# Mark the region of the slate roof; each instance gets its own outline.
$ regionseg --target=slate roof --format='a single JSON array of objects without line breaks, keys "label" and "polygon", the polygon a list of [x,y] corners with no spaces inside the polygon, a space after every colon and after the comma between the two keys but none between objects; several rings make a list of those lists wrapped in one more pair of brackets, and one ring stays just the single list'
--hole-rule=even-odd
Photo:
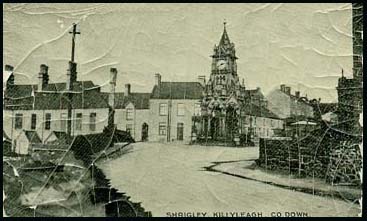
[{"label": "slate roof", "polygon": [[24,130],[25,135],[27,138],[29,142],[34,143],[42,143],[42,141],[38,135],[37,132],[33,131]]},{"label": "slate roof", "polygon": [[[124,109],[130,102],[134,104],[135,109],[149,109],[149,105],[150,93],[131,93],[127,96],[126,97],[124,93],[115,93],[115,109]],[[107,92],[105,96],[107,97],[108,100],[108,94]]]},{"label": "slate roof", "polygon": [[[39,90],[38,89],[38,85],[20,85],[16,84],[9,87],[7,88],[6,95],[7,98],[14,98],[16,99],[28,97],[32,95],[32,90],[35,91]],[[95,85],[92,81],[78,81],[74,83],[73,87],[73,91],[78,92],[93,90],[95,90],[100,91],[100,87],[99,85]],[[44,91],[48,93],[55,92],[61,92],[66,90],[66,85],[65,81],[60,83],[51,83],[45,86]]]},{"label": "slate roof", "polygon": [[150,98],[153,99],[201,99],[204,88],[203,87],[199,82],[161,82],[160,86],[155,85],[154,87]]},{"label": "slate roof", "polygon": [[[5,109],[26,110],[46,110],[67,109],[68,105],[68,95],[62,92],[65,88],[66,84],[64,83],[49,84],[44,92],[37,92],[37,85],[15,85],[7,89],[5,97]],[[100,91],[99,86],[95,85],[90,81],[83,82],[78,82],[74,84],[75,92],[73,95],[73,100],[72,105],[74,109],[106,108],[108,108],[108,104],[107,101]]]}]

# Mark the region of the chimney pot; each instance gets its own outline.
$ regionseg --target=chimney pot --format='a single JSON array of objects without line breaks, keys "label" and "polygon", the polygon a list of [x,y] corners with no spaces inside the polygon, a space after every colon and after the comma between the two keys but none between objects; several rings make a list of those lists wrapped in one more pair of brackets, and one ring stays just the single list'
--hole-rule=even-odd
[{"label": "chimney pot", "polygon": [[161,84],[161,75],[158,73],[156,73],[155,76],[155,85],[160,86]]},{"label": "chimney pot", "polygon": [[49,79],[48,70],[48,66],[44,64],[41,64],[40,67],[39,78],[38,89],[39,91],[43,91],[48,83]]},{"label": "chimney pot", "polygon": [[281,84],[280,87],[281,92],[285,92],[285,84]]},{"label": "chimney pot", "polygon": [[5,71],[7,71],[12,72],[14,69],[14,67],[10,65],[5,65]]},{"label": "chimney pot", "polygon": [[114,110],[115,104],[115,90],[117,75],[117,69],[115,68],[110,68],[110,91],[108,101],[110,107]]},{"label": "chimney pot", "polygon": [[129,96],[131,93],[131,85],[129,84],[125,84],[125,96]]},{"label": "chimney pot", "polygon": [[117,69],[115,68],[111,68],[110,71],[110,83],[114,85],[116,85],[117,75]]},{"label": "chimney pot", "polygon": [[295,94],[296,98],[300,98],[300,91],[296,91]]},{"label": "chimney pot", "polygon": [[287,87],[289,86],[285,87],[285,91],[284,92],[288,95],[292,94],[291,93],[291,87]]}]

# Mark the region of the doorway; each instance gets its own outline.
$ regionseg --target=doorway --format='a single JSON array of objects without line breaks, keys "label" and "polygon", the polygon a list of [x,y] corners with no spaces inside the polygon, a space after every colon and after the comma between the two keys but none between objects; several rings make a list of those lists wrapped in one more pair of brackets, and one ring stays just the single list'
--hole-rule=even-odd
[{"label": "doorway", "polygon": [[177,126],[177,140],[181,141],[183,140],[184,130],[184,124],[182,123],[178,123]]},{"label": "doorway", "polygon": [[142,128],[142,132],[141,139],[143,142],[148,141],[148,133],[149,127],[147,123],[143,123]]}]

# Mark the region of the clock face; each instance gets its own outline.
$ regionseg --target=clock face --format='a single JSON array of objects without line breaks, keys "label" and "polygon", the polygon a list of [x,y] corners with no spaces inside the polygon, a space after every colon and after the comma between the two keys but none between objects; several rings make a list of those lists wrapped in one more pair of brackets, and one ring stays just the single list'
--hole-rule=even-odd
[{"label": "clock face", "polygon": [[222,70],[227,67],[227,62],[224,60],[219,60],[217,63],[217,68],[220,70]]}]

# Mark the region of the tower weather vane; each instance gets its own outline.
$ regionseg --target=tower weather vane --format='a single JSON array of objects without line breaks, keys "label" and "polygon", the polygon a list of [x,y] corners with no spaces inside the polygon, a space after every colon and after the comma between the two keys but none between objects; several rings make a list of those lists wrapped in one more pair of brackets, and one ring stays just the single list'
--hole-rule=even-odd
[{"label": "tower weather vane", "polygon": [[71,31],[68,32],[71,34],[72,34],[72,46],[71,57],[71,61],[74,62],[75,48],[75,38],[76,34],[81,34],[80,31],[77,31],[77,24],[75,23],[73,23],[73,26]]}]

